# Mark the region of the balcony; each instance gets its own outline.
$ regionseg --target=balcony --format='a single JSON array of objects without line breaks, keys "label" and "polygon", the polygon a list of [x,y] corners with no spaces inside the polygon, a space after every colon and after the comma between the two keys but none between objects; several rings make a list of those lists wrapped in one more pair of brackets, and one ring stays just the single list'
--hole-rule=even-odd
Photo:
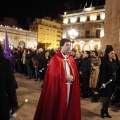
[{"label": "balcony", "polygon": [[100,38],[100,36],[80,36],[76,37],[76,39],[93,39]]}]

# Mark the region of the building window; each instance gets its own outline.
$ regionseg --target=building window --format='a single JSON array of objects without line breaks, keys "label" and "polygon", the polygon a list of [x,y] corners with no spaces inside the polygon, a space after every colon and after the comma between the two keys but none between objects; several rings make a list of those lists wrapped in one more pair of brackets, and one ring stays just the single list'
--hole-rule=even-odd
[{"label": "building window", "polygon": [[59,35],[57,35],[57,37],[62,37]]},{"label": "building window", "polygon": [[70,17],[68,20],[68,23],[70,23]]},{"label": "building window", "polygon": [[78,16],[77,21],[78,22],[80,22],[80,18]]},{"label": "building window", "polygon": [[90,16],[87,16],[87,21],[90,21]]},{"label": "building window", "polygon": [[100,30],[96,30],[96,38],[100,38]]},{"label": "building window", "polygon": [[90,30],[86,30],[86,38],[89,38],[90,36]]},{"label": "building window", "polygon": [[97,18],[97,20],[100,20],[100,15],[98,15]]}]

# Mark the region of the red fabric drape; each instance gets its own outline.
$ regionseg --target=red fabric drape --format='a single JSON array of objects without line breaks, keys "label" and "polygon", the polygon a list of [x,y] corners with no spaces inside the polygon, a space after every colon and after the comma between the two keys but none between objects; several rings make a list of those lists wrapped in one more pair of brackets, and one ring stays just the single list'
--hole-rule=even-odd
[{"label": "red fabric drape", "polygon": [[75,77],[71,88],[70,98],[68,108],[67,105],[67,94],[66,77],[65,72],[63,64],[63,57],[60,51],[55,55],[54,55],[50,61],[49,65],[46,72],[45,79],[44,79],[42,91],[40,97],[35,114],[34,119],[35,120],[81,120],[81,116],[80,99],[80,94],[79,81],[77,68],[74,60],[70,55],[68,58],[73,69]]}]

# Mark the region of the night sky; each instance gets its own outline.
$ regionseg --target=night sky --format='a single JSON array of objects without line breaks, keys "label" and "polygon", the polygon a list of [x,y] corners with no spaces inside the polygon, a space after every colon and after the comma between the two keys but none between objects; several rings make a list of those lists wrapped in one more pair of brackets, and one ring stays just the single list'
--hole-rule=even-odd
[{"label": "night sky", "polygon": [[45,16],[49,16],[53,18],[56,18],[60,15],[58,14],[63,14],[64,11],[77,10],[81,7],[82,9],[87,1],[88,8],[89,6],[92,1],[93,5],[93,6],[97,6],[104,5],[105,4],[105,0],[16,0],[17,1],[10,0],[6,0],[1,4],[0,11],[0,19],[1,21],[3,17],[12,17],[17,19],[18,20],[18,24],[22,24],[21,25],[26,23],[26,19],[29,17],[33,18],[30,20],[32,20],[37,17],[40,18]]}]

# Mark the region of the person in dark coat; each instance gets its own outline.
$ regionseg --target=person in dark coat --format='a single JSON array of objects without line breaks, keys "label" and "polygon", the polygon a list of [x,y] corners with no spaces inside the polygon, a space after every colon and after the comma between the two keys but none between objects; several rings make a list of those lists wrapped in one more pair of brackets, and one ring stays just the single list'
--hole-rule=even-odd
[{"label": "person in dark coat", "polygon": [[33,68],[32,57],[34,57],[34,55],[31,50],[32,49],[28,49],[28,53],[26,55],[26,63],[25,63],[27,67],[28,75],[29,76],[25,79],[31,79],[32,75],[33,75],[32,68]]},{"label": "person in dark coat", "polygon": [[115,86],[115,90],[111,98],[111,104],[113,105],[117,105],[120,101],[120,62],[117,54],[114,52],[114,58],[113,58],[116,64],[116,77]]},{"label": "person in dark coat", "polygon": [[[78,50],[76,53],[76,57],[74,58],[77,68],[78,72],[79,72],[83,58],[82,59],[81,54]],[[81,75],[79,73],[79,84],[81,89],[82,87],[82,85],[80,81],[81,79]],[[82,89],[81,90],[82,92]]]},{"label": "person in dark coat", "polygon": [[3,54],[1,44],[0,47],[0,120],[9,120],[10,118],[9,114],[9,110],[12,109],[13,113],[18,106],[18,103],[16,97],[17,99],[16,92],[13,82],[14,82],[14,77],[12,69],[12,66],[10,61],[4,57],[3,58]]},{"label": "person in dark coat", "polygon": [[[44,80],[47,68],[51,58],[48,50],[46,50],[43,55],[41,59],[41,64],[39,66],[39,72],[40,70],[43,78],[40,80]],[[43,85],[42,83],[41,88]]]},{"label": "person in dark coat", "polygon": [[[103,93],[103,96],[104,98],[101,111],[101,117],[104,118],[106,114],[106,117],[111,118],[111,117],[108,112],[109,105],[111,97],[115,89],[115,85],[114,82],[115,84],[116,74],[116,65],[113,59],[114,55],[113,47],[111,45],[107,45],[106,47],[104,59],[102,62],[102,63],[100,67],[100,85],[104,88],[102,89]],[[113,82],[110,82],[110,83],[106,85],[107,82],[111,80]]]},{"label": "person in dark coat", "polygon": [[80,74],[82,79],[82,89],[83,95],[82,96],[83,98],[87,98],[89,93],[89,81],[90,75],[91,63],[90,52],[89,51],[85,51],[83,57],[83,59],[80,70]]},{"label": "person in dark coat", "polygon": [[16,58],[18,69],[18,73],[21,74],[22,74],[22,61],[21,63],[22,55],[21,49],[22,48],[18,47],[18,52],[16,56]]}]

